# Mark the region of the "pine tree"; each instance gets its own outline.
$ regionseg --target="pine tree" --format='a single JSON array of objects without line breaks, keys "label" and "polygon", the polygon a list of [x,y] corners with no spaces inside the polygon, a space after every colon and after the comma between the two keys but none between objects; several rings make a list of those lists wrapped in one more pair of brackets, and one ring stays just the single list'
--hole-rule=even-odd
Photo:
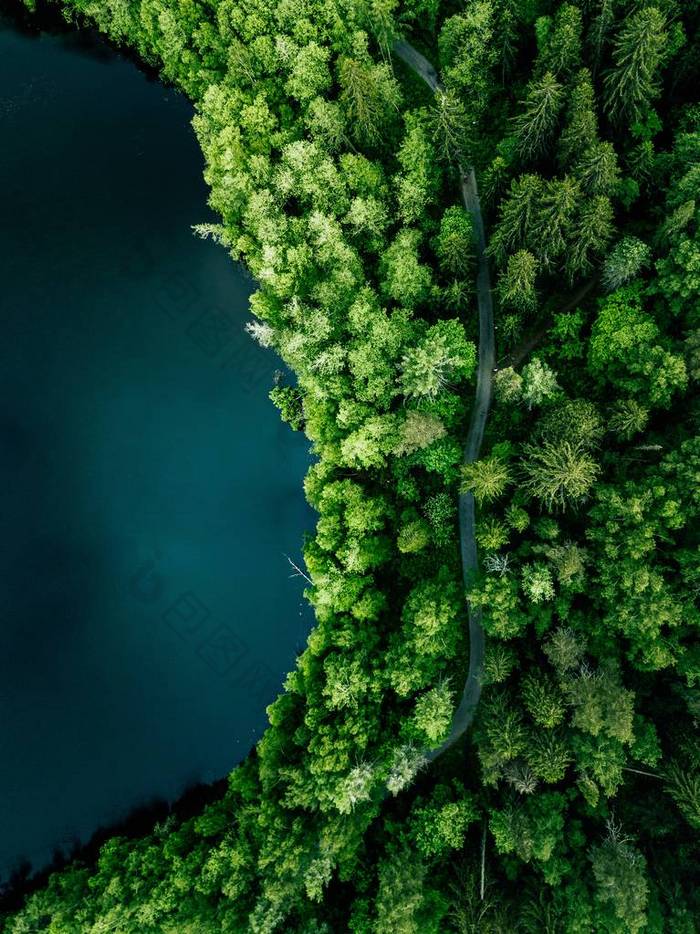
[{"label": "pine tree", "polygon": [[560,584],[565,587],[582,581],[584,577],[587,558],[587,552],[571,541],[566,543],[547,548],[546,553],[556,572],[557,578]]},{"label": "pine tree", "polygon": [[634,934],[646,927],[646,910],[648,898],[648,886],[646,878],[646,863],[643,857],[622,833],[620,827],[611,819],[608,824],[608,836],[602,844],[592,849],[590,855],[594,877],[597,884],[597,897],[600,903],[609,907],[615,919],[622,923],[621,930]]},{"label": "pine tree", "polygon": [[679,761],[672,761],[665,770],[664,776],[667,792],[671,796],[688,823],[696,830],[700,830],[700,770],[691,766],[684,768]]},{"label": "pine tree", "polygon": [[524,159],[535,159],[544,153],[548,147],[557,124],[564,97],[563,87],[551,72],[547,72],[542,78],[531,82],[528,87],[523,112],[515,118],[515,131],[518,151]]},{"label": "pine tree", "polygon": [[559,8],[554,19],[553,29],[538,63],[558,77],[565,79],[580,65],[583,26],[581,12],[577,7],[564,3]]},{"label": "pine tree", "polygon": [[429,544],[431,539],[430,528],[427,522],[422,519],[418,518],[400,527],[397,539],[397,547],[402,554],[407,554],[419,552]]},{"label": "pine tree", "polygon": [[371,764],[364,762],[359,764],[348,773],[339,783],[335,800],[335,804],[340,813],[345,814],[351,813],[357,805],[365,801],[369,800],[375,779],[375,773]]},{"label": "pine tree", "polygon": [[549,509],[562,509],[579,503],[586,498],[600,471],[599,465],[595,461],[580,445],[574,445],[566,441],[556,443],[546,442],[542,446],[526,445],[525,450],[526,458],[523,464],[524,479],[523,487],[530,492]]},{"label": "pine tree", "polygon": [[419,697],[416,703],[413,721],[420,739],[428,742],[432,746],[437,745],[445,736],[449,728],[453,711],[453,695],[447,682],[443,681],[434,688]]},{"label": "pine tree", "polygon": [[476,366],[476,352],[473,344],[466,341],[462,325],[455,319],[441,321],[429,329],[422,341],[410,349],[401,362],[401,384],[404,394],[410,398],[434,398],[448,387],[451,382],[455,383],[472,374]]},{"label": "pine tree", "polygon": [[357,43],[353,55],[342,56],[338,62],[338,76],[341,89],[340,101],[348,117],[348,124],[357,140],[362,143],[378,144],[386,132],[386,125],[391,122],[392,115],[397,112],[401,99],[399,86],[388,65],[383,63],[375,64],[362,43]]},{"label": "pine tree", "polygon": [[566,708],[566,703],[563,695],[551,677],[539,671],[530,671],[523,679],[520,689],[524,704],[536,724],[549,730],[558,725],[563,721]]},{"label": "pine tree", "polygon": [[658,72],[668,40],[665,17],[655,6],[643,8],[627,17],[615,41],[613,56],[614,66],[605,77],[606,111],[617,121],[639,119],[658,92]]},{"label": "pine tree", "polygon": [[514,63],[517,46],[519,13],[517,4],[517,0],[496,0],[495,6],[494,29],[494,46],[498,51],[498,55],[500,62],[500,72],[501,84],[505,83],[507,76],[511,73]]},{"label": "pine tree", "polygon": [[586,67],[579,71],[570,94],[570,101],[567,110],[566,124],[560,138],[558,148],[558,157],[563,166],[568,166],[583,152],[598,141],[598,121],[596,113],[595,94],[590,72]]},{"label": "pine tree", "polygon": [[562,735],[557,731],[553,730],[545,732],[537,731],[531,747],[527,750],[526,757],[529,765],[536,777],[549,784],[560,782],[564,777],[569,764],[574,760],[571,751]]},{"label": "pine tree", "polygon": [[395,17],[396,0],[370,0],[369,9],[368,25],[377,41],[385,60],[389,61],[391,54],[391,48],[397,34],[397,25]]},{"label": "pine tree", "polygon": [[546,363],[538,358],[536,358],[522,368],[522,401],[531,409],[555,398],[561,391],[557,381],[556,374]]},{"label": "pine tree", "polygon": [[588,40],[592,49],[592,55],[594,67],[594,73],[596,73],[603,56],[603,51],[614,22],[614,10],[617,0],[597,0],[599,12],[592,22],[588,32]]},{"label": "pine tree", "polygon": [[561,679],[570,672],[578,668],[584,656],[585,646],[582,639],[569,628],[560,627],[553,632],[544,645],[544,651],[549,661]]},{"label": "pine tree", "polygon": [[593,258],[603,253],[613,234],[614,230],[612,205],[609,198],[601,195],[584,200],[575,225],[566,261],[566,268],[571,282],[576,276],[589,274],[593,267]]},{"label": "pine tree", "polygon": [[606,141],[592,144],[585,149],[572,170],[573,174],[580,183],[583,190],[590,195],[611,195],[620,179],[620,172],[614,146]]},{"label": "pine tree", "polygon": [[419,771],[425,767],[428,761],[422,752],[411,744],[407,744],[395,749],[392,756],[389,774],[387,778],[387,789],[394,796],[412,783]]},{"label": "pine tree", "polygon": [[506,464],[502,459],[495,456],[490,457],[462,467],[462,475],[461,492],[472,492],[479,506],[485,502],[491,502],[502,494],[510,482],[510,473]]},{"label": "pine tree", "polygon": [[550,410],[539,420],[536,431],[536,437],[551,442],[568,441],[574,444],[581,444],[583,448],[591,449],[596,447],[604,434],[604,429],[595,404],[585,399],[567,400]]},{"label": "pine tree", "polygon": [[531,312],[537,307],[537,295],[535,287],[535,282],[538,269],[538,262],[531,252],[524,250],[519,250],[508,258],[507,269],[499,276],[498,285],[499,298],[503,305],[510,306],[521,312]]},{"label": "pine tree", "polygon": [[522,572],[521,581],[524,594],[532,603],[537,604],[550,601],[554,598],[555,594],[551,573],[548,567],[542,563],[538,562],[533,564],[529,564],[524,567]]},{"label": "pine tree", "polygon": [[659,240],[662,242],[675,242],[680,236],[688,227],[695,218],[697,205],[695,199],[691,199],[678,206],[663,224],[659,233]]},{"label": "pine tree", "polygon": [[494,256],[501,267],[505,264],[508,254],[525,245],[530,238],[535,221],[539,214],[544,188],[544,181],[539,175],[527,174],[512,181],[510,192],[501,205],[498,223],[493,234],[489,248],[489,253]]},{"label": "pine tree", "polygon": [[435,239],[435,250],[441,266],[445,272],[453,276],[464,277],[468,276],[474,267],[474,253],[473,230],[470,217],[461,206],[455,205],[446,210],[441,220],[439,233]]},{"label": "pine tree", "polygon": [[617,401],[609,422],[610,430],[623,440],[628,441],[643,431],[647,424],[649,415],[648,410],[634,399],[629,398]]},{"label": "pine tree", "polygon": [[478,546],[485,552],[496,552],[502,549],[509,543],[510,537],[510,532],[507,526],[497,518],[491,517],[487,517],[480,520],[477,524],[476,535],[475,535]]},{"label": "pine tree", "polygon": [[467,112],[463,102],[457,92],[452,89],[436,91],[435,105],[431,112],[431,127],[437,143],[438,153],[448,162],[457,162],[464,150],[468,148],[469,137]]},{"label": "pine tree", "polygon": [[574,232],[574,219],[580,199],[580,188],[576,180],[566,175],[562,180],[555,179],[547,183],[540,204],[540,209],[537,215],[533,241],[539,249],[539,258],[545,268],[550,270],[565,253]]},{"label": "pine tree", "polygon": [[633,236],[626,236],[617,244],[608,256],[605,261],[602,279],[602,284],[607,291],[612,292],[625,285],[638,275],[642,270],[649,265],[650,257],[650,249],[644,242]]}]

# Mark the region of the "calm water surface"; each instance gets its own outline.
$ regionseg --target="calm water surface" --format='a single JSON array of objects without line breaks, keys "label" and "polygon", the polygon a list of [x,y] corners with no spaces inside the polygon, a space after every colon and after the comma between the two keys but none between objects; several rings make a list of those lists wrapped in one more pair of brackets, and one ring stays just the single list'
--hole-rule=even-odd
[{"label": "calm water surface", "polygon": [[308,461],[306,443],[283,425],[267,396],[279,361],[243,333],[251,284],[220,247],[192,236],[191,225],[208,219],[201,156],[189,124],[192,109],[185,100],[102,47],[63,36],[29,36],[0,25],[0,324],[0,633],[0,877],[24,856],[40,866],[56,847],[81,839],[154,796],[176,798],[190,782],[223,776],[248,750],[265,726],[265,706],[273,699],[311,622],[301,599],[302,581],[291,578],[286,553],[298,561],[303,531],[313,524],[300,487]]}]

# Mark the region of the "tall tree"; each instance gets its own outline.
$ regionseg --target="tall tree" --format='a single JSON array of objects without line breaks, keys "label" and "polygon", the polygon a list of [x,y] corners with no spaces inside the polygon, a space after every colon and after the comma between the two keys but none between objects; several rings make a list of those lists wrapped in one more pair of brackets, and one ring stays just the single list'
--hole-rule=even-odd
[{"label": "tall tree", "polygon": [[522,111],[514,120],[517,148],[522,157],[530,160],[535,159],[544,153],[549,146],[558,123],[564,99],[564,89],[552,72],[547,72],[543,77],[530,83],[528,87]]},{"label": "tall tree", "polygon": [[605,76],[606,110],[617,121],[639,119],[658,94],[659,90],[659,70],[668,40],[665,17],[656,6],[642,7],[625,19],[615,40],[613,55],[614,65]]}]

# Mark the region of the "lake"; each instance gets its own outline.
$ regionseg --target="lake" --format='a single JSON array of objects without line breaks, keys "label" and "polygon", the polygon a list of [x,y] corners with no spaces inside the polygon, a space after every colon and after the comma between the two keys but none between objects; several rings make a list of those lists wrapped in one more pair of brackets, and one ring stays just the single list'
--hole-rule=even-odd
[{"label": "lake", "polygon": [[267,395],[282,363],[244,333],[251,282],[221,247],[195,238],[191,225],[212,220],[201,175],[203,161],[190,126],[192,109],[187,101],[93,39],[59,34],[28,35],[6,21],[0,26],[0,259],[2,265],[0,367],[0,592],[3,645],[0,655],[0,877],[25,858],[39,869],[55,847],[66,847],[156,796],[173,800],[190,784],[222,777],[245,755],[266,726],[265,712],[306,639],[311,616],[286,555],[299,563],[303,533],[314,525],[301,488],[309,460],[307,442],[284,425]]}]

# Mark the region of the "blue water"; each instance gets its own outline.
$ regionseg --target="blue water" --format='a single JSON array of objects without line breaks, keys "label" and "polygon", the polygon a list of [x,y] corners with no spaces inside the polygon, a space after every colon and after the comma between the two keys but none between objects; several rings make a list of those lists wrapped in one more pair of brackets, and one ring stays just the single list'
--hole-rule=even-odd
[{"label": "blue water", "polygon": [[146,77],[133,65],[100,46],[56,35],[27,36],[6,25],[0,32],[0,259],[2,275],[0,297],[0,632],[0,877],[23,857],[41,866],[56,846],[67,846],[153,797],[176,798],[190,782],[220,778],[245,754],[265,726],[265,706],[274,698],[308,632],[309,614],[285,555],[299,562],[303,532],[313,524],[301,490],[308,459],[306,441],[283,425],[267,396],[280,361],[253,343],[243,331],[251,283],[220,247],[193,237],[190,225],[209,220],[200,153],[190,127],[191,107],[181,96]]}]

